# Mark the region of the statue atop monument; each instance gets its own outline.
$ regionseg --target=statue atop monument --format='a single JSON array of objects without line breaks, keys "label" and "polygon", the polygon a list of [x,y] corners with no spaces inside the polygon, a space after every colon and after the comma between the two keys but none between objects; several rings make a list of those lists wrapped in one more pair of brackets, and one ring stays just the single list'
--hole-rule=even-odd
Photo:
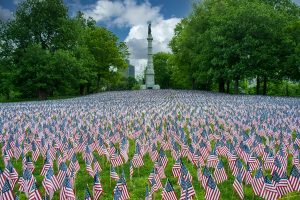
[{"label": "statue atop monument", "polygon": [[148,25],[148,35],[152,34],[151,33],[151,20]]}]

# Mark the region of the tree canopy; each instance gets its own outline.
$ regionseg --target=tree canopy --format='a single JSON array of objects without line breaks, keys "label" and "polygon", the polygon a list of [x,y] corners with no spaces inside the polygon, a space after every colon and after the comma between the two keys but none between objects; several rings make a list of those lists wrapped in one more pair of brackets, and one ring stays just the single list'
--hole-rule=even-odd
[{"label": "tree canopy", "polygon": [[0,78],[0,93],[8,99],[13,95],[22,98],[36,98],[45,99],[49,96],[63,96],[89,93],[98,91],[103,87],[107,88],[114,84],[116,80],[112,81],[113,77],[120,77],[118,72],[127,66],[125,59],[128,57],[128,50],[126,44],[119,41],[116,35],[104,28],[96,25],[95,21],[91,18],[86,19],[83,14],[79,12],[76,17],[69,17],[67,8],[61,0],[47,0],[43,1],[35,0],[27,0],[18,4],[14,18],[6,22],[1,22],[0,29],[1,42],[0,43],[0,67],[1,71]]},{"label": "tree canopy", "polygon": [[[287,80],[294,80],[299,81],[300,77],[300,70],[298,61],[299,57],[299,22],[299,7],[290,0],[279,1],[271,0],[205,0],[200,3],[196,3],[191,14],[180,22],[175,29],[175,34],[169,44],[172,50],[174,59],[171,75],[173,81],[172,85],[182,88],[212,90],[216,85],[220,92],[229,92],[231,87],[231,83],[234,83],[234,93],[239,93],[240,82],[244,80],[256,80],[256,90],[257,94],[267,94],[267,82]],[[263,84],[261,89],[261,81]]]}]

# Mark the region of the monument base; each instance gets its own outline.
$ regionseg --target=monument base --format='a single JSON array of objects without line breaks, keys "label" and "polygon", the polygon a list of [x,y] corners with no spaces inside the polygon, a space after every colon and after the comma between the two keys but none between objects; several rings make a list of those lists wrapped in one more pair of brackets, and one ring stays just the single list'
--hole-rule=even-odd
[{"label": "monument base", "polygon": [[158,85],[153,85],[153,87],[148,87],[145,85],[141,85],[140,88],[142,90],[150,89],[159,90],[160,88],[160,86]]},{"label": "monument base", "polygon": [[159,85],[155,85],[154,84],[153,89],[158,90],[160,89],[160,86]]},{"label": "monument base", "polygon": [[146,90],[147,89],[146,85],[141,85],[140,88],[142,90]]}]

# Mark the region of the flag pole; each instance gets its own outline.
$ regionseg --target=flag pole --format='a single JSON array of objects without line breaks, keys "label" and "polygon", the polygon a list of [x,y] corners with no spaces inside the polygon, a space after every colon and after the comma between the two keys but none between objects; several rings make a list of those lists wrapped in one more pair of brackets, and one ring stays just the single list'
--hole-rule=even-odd
[{"label": "flag pole", "polygon": [[[110,188],[111,186],[111,174],[110,176]],[[111,163],[110,165],[110,174],[111,172]]]}]

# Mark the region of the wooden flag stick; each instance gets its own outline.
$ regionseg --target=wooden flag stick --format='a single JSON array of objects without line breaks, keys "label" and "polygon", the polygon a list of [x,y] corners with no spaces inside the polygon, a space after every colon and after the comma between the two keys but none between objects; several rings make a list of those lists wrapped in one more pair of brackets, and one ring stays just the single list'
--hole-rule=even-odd
[{"label": "wooden flag stick", "polygon": [[[110,179],[110,188],[111,186],[111,175],[109,175]],[[110,166],[110,174],[111,172],[111,164]]]}]

